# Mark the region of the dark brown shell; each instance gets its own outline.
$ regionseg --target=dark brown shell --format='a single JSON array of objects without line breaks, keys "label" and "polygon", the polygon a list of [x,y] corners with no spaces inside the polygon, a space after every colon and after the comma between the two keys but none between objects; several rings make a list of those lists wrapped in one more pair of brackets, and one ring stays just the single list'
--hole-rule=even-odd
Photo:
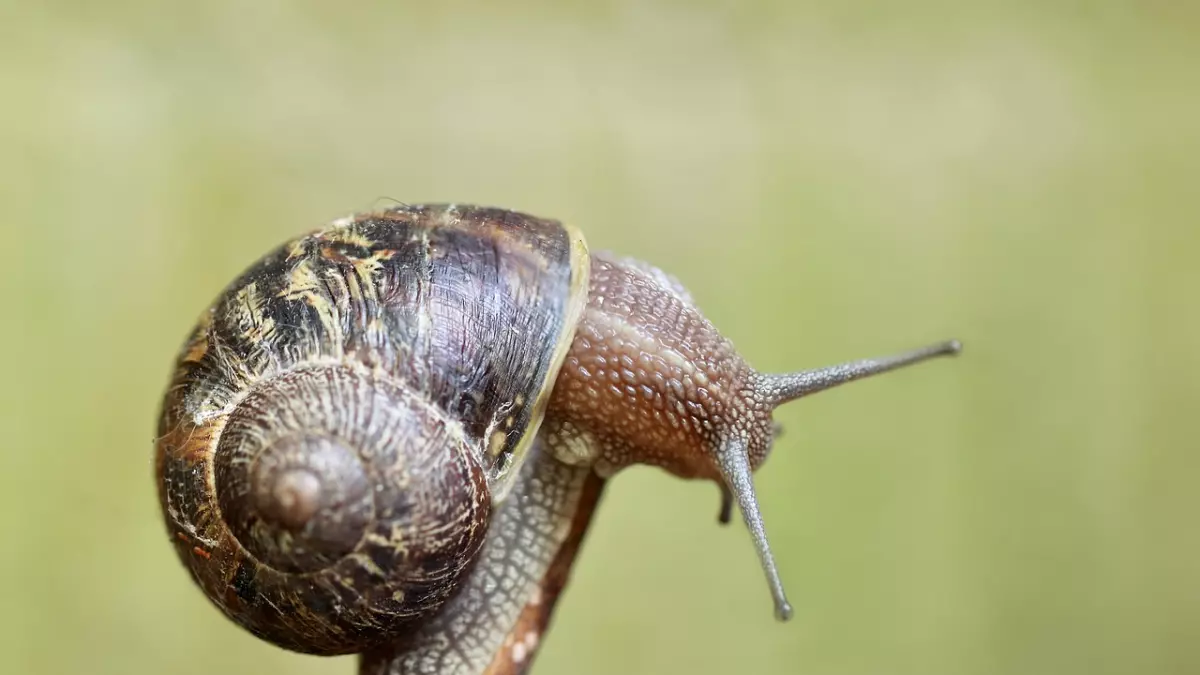
[{"label": "dark brown shell", "polygon": [[255,634],[291,650],[327,654],[355,652],[387,640],[444,603],[482,544],[493,502],[502,499],[542,418],[547,392],[561,365],[586,298],[588,259],[582,236],[560,223],[498,209],[436,205],[402,207],[347,218],[278,248],[243,273],[206,312],[183,350],[164,400],[157,445],[157,472],[161,504],[171,539],[192,576],[223,612]]}]

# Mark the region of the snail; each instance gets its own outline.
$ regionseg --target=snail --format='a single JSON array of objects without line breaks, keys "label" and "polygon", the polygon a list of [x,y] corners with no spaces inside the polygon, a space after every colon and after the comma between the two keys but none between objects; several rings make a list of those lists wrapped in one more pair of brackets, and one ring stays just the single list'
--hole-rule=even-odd
[{"label": "snail", "polygon": [[752,537],[780,620],[792,615],[768,541],[752,481],[779,432],[771,413],[778,405],[840,384],[960,350],[955,340],[892,356],[788,374],[759,374],[703,316],[680,281],[648,263],[588,249],[582,233],[567,224],[513,211],[461,204],[400,205],[342,218],[274,249],[232,282],[202,315],[180,352],[161,407],[155,454],[159,500],[170,540],[189,574],[217,608],[250,633],[288,650],[321,655],[360,653],[362,674],[519,673],[529,668],[608,478],[634,463],[656,466],[682,478],[714,481],[721,489],[720,522],[730,522],[735,502]]}]

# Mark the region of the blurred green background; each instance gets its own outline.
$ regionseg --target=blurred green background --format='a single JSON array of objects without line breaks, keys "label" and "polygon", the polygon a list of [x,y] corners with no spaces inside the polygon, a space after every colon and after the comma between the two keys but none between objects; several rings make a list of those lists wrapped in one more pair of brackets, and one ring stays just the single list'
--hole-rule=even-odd
[{"label": "blurred green background", "polygon": [[717,528],[717,489],[632,469],[612,483],[535,672],[544,673],[1062,674],[1067,673],[1200,673],[1200,423],[1200,313],[1195,309],[1200,280],[1200,5],[1164,2],[834,2],[280,3],[0,2],[0,218],[4,231],[0,486],[0,673],[354,673],[354,660],[294,656],[259,642],[223,620],[191,586],[168,544],[150,478],[156,409],[176,349],[200,310],[230,278],[271,245],[332,218],[397,200],[478,202],[522,209],[579,223],[594,245],[648,259],[682,277],[712,319],[760,369],[806,368],[959,336],[965,355],[817,396],[780,412],[788,432],[757,480],[770,531],[797,616],[778,625],[744,527]]}]

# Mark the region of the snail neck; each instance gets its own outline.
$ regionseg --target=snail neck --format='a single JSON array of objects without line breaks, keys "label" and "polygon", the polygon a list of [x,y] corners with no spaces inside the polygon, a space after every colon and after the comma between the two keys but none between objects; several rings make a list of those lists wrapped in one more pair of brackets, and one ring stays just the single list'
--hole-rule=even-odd
[{"label": "snail neck", "polygon": [[[769,411],[763,411],[763,425],[746,424],[756,408],[747,393],[756,375],[715,327],[695,308],[688,293],[677,280],[645,263],[601,253],[593,255],[588,304],[556,383],[547,413],[546,435],[561,460],[578,464],[591,462],[601,475],[609,475],[632,463],[656,465],[680,477],[720,479],[712,451],[730,426],[770,428]],[[765,457],[770,440],[751,433],[747,448],[755,466]]]}]

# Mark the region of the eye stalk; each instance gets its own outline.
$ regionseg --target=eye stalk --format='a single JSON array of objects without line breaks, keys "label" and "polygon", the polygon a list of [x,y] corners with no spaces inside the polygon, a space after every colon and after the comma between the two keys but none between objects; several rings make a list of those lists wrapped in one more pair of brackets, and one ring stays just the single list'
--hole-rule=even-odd
[{"label": "eye stalk", "polygon": [[762,375],[755,389],[773,407],[843,384],[918,363],[939,356],[956,355],[962,351],[962,344],[957,340],[950,340],[890,356],[864,359],[794,373]]},{"label": "eye stalk", "polygon": [[[724,436],[716,453],[717,466],[722,478],[719,523],[726,524],[732,519],[732,506],[735,499],[753,539],[774,600],[776,618],[781,621],[788,621],[794,612],[787,599],[769,543],[753,485],[748,440],[741,432],[733,431]],[[957,355],[962,349],[960,341],[950,340],[890,356],[865,359],[794,373],[757,375],[751,396],[772,409],[784,403],[849,382],[886,372],[941,356]],[[777,426],[771,425],[772,435],[778,435]]]}]

